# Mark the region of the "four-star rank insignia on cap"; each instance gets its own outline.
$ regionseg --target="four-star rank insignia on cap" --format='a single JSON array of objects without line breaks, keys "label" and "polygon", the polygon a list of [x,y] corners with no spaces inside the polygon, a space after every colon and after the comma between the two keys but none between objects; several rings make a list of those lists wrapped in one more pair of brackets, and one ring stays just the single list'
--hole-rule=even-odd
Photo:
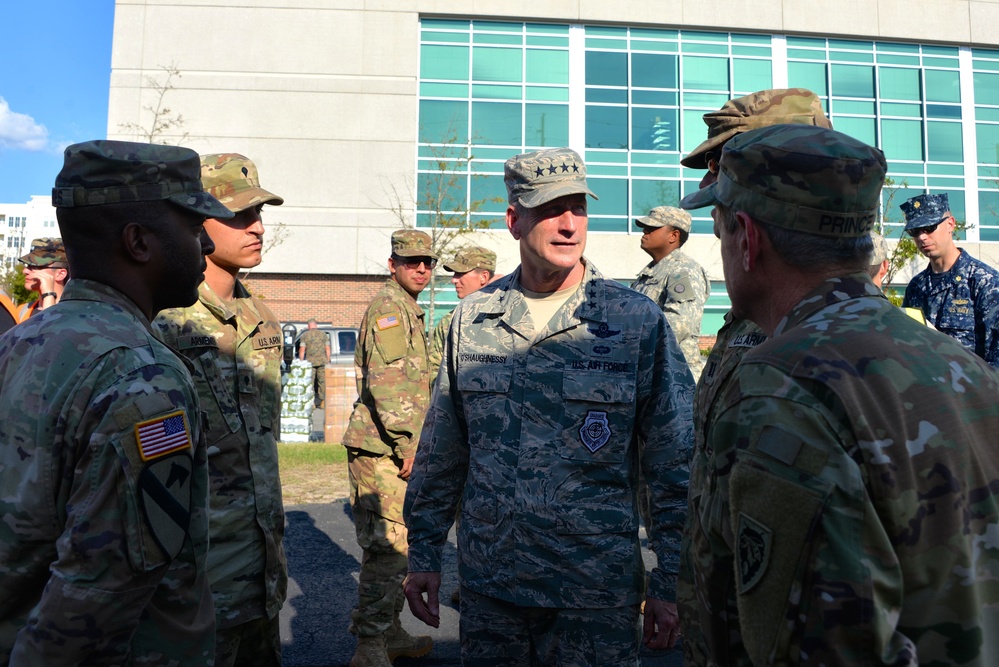
[{"label": "four-star rank insignia on cap", "polygon": [[171,453],[191,448],[191,438],[185,414],[182,409],[157,418],[137,423],[134,428],[140,455],[143,461],[149,461]]}]

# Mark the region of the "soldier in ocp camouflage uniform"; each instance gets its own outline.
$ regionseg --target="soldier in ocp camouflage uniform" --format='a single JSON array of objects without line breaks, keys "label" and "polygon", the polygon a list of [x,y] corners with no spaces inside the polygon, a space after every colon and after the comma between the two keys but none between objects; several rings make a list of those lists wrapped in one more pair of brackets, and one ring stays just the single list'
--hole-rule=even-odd
[{"label": "soldier in ocp camouflage uniform", "polygon": [[930,260],[927,268],[915,276],[906,288],[902,307],[921,310],[927,322],[938,330],[951,336],[995,368],[999,368],[999,272],[957,246],[954,241],[955,220],[949,208],[949,196],[944,194],[914,196],[901,205],[906,218],[905,230],[913,239],[921,253]]},{"label": "soldier in ocp camouflage uniform", "polygon": [[692,461],[704,486],[688,514],[690,579],[697,605],[680,622],[698,624],[706,654],[695,664],[902,665],[999,665],[999,461],[994,452],[999,423],[999,376],[954,340],[917,323],[889,303],[867,273],[872,246],[869,232],[877,216],[886,165],[882,152],[838,132],[820,128],[779,125],[739,135],[724,146],[719,181],[683,200],[688,209],[712,205],[734,313],[757,322],[770,338],[745,354],[715,406],[702,449]]},{"label": "soldier in ocp camouflage uniform", "polygon": [[214,642],[214,616],[205,563],[208,544],[206,451],[198,401],[187,364],[151,334],[150,320],[162,308],[188,305],[196,299],[204,258],[214,248],[202,225],[206,216],[231,217],[231,213],[201,187],[197,155],[186,148],[112,141],[95,141],[69,146],[52,195],[73,275],[60,302],[0,337],[0,508],[4,529],[0,534],[0,665],[212,665]]},{"label": "soldier in ocp camouflage uniform", "polygon": [[235,217],[207,219],[205,227],[215,244],[215,252],[208,258],[205,279],[198,289],[198,301],[189,307],[164,311],[153,321],[158,336],[191,361],[206,428],[209,457],[209,573],[217,623],[215,667],[276,666],[282,662],[278,618],[287,590],[287,567],[282,542],[284,523],[276,437],[280,430],[280,368],[283,347],[280,325],[274,313],[237,279],[238,272],[260,264],[264,231],[261,215],[263,205],[282,205],[283,199],[260,187],[257,169],[249,158],[230,153],[201,156],[201,178],[205,190],[220,200]]},{"label": "soldier in ocp camouflage uniform", "polygon": [[299,359],[308,361],[312,365],[313,375],[314,403],[316,409],[324,406],[326,393],[325,368],[330,359],[330,349],[329,338],[326,332],[319,330],[315,320],[310,320],[307,325],[307,329],[300,338]]},{"label": "soldier in ocp camouflage uniform", "polygon": [[[444,270],[454,273],[451,280],[459,300],[488,284],[495,276],[496,255],[493,251],[477,246],[471,246],[458,251],[452,261],[443,263]],[[447,333],[454,314],[453,309],[442,318],[432,332],[430,353],[431,375],[432,381],[436,378],[441,364]]]},{"label": "soldier in ocp camouflage uniform", "polygon": [[[514,156],[504,164],[508,195],[507,226],[520,245],[521,263],[516,271],[466,297],[455,311],[406,500],[406,518],[410,531],[410,568],[405,591],[414,615],[430,625],[438,625],[441,551],[459,503],[458,539],[463,664],[513,665],[546,664],[607,666],[637,665],[640,637],[653,650],[674,646],[678,632],[674,595],[680,531],[684,515],[691,432],[690,414],[691,376],[663,313],[650,300],[604,277],[582,256],[587,229],[585,164],[576,152],[566,147]],[[646,582],[638,538],[637,483],[640,467],[654,501],[652,544],[658,560],[649,584],[643,633],[639,627],[639,607]]]},{"label": "soldier in ocp camouflage uniform", "polygon": [[411,637],[400,625],[399,615],[405,603],[401,585],[407,570],[407,532],[402,513],[407,484],[429,400],[431,383],[424,312],[415,299],[430,281],[438,258],[431,248],[431,238],[424,232],[404,228],[391,234],[390,277],[371,302],[362,318],[355,355],[358,397],[342,442],[348,451],[348,469],[351,488],[351,501],[358,543],[363,552],[359,576],[358,603],[352,613],[350,631],[358,637],[358,645],[350,667],[387,667],[397,656],[420,657],[433,649],[430,636]]},{"label": "soldier in ocp camouflage uniform", "polygon": [[[801,88],[764,90],[726,102],[719,110],[704,115],[703,119],[708,128],[708,138],[680,162],[685,167],[706,170],[700,186],[705,187],[716,180],[718,172],[718,159],[725,143],[741,133],[779,123],[811,125],[827,128],[832,127],[824,113],[819,98],[811,91]],[[704,425],[710,422],[715,399],[724,389],[743,354],[764,341],[766,337],[756,324],[748,320],[735,318],[730,310],[725,316],[696,387],[693,407],[695,430],[695,459],[703,449]],[[683,642],[686,662],[703,665],[704,653],[697,628],[689,622],[692,616],[693,591],[685,586],[682,576],[677,595],[681,613],[687,620]],[[689,503],[691,507],[695,504],[704,484],[698,466],[692,464]],[[689,569],[685,549],[681,558],[681,572]],[[685,530],[684,540],[690,539]]]}]

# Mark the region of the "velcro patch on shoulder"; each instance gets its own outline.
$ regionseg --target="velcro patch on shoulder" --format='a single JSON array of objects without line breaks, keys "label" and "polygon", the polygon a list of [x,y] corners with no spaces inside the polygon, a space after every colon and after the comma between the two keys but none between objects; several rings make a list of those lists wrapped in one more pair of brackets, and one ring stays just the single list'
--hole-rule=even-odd
[{"label": "velcro patch on shoulder", "polygon": [[772,537],[772,530],[740,511],[738,522],[736,540],[738,555],[737,565],[738,592],[743,595],[756,586],[762,578],[767,569],[770,560]]},{"label": "velcro patch on shoulder", "polygon": [[142,461],[148,461],[159,458],[171,453],[192,449],[192,443],[190,431],[185,412],[180,410],[135,424],[134,428],[136,440]]},{"label": "velcro patch on shoulder", "polygon": [[693,298],[694,292],[688,275],[684,275],[681,279],[671,285],[670,290],[674,293],[675,297],[686,298],[686,297]]},{"label": "velcro patch on shoulder", "polygon": [[186,334],[179,336],[176,345],[180,351],[191,349],[206,347],[218,348],[218,342],[214,336],[206,334]]},{"label": "velcro patch on shoulder", "polygon": [[264,322],[260,327],[257,333],[252,339],[252,348],[256,350],[267,348],[282,346],[282,337],[281,332],[276,324],[269,322]]},{"label": "velcro patch on shoulder", "polygon": [[395,327],[400,326],[400,320],[397,313],[393,313],[377,319],[376,324],[379,331],[383,331]]}]

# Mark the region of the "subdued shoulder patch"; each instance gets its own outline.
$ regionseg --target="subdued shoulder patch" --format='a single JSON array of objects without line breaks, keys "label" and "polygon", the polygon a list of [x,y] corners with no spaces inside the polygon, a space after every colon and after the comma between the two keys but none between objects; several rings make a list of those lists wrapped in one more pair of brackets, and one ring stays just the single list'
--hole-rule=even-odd
[{"label": "subdued shoulder patch", "polygon": [[694,292],[688,275],[684,275],[670,286],[670,290],[677,298],[693,298]]},{"label": "subdued shoulder patch", "polygon": [[134,427],[135,435],[140,455],[143,461],[148,461],[163,457],[171,453],[192,449],[192,441],[186,415],[183,410],[178,410],[152,419],[136,423]]},{"label": "subdued shoulder patch", "polygon": [[152,536],[168,558],[173,559],[179,554],[190,528],[193,468],[193,459],[187,455],[175,455],[153,461],[139,474],[138,483],[141,494],[143,511]]},{"label": "subdued shoulder patch", "polygon": [[772,531],[768,528],[740,511],[737,532],[737,548],[738,552],[737,563],[738,590],[739,594],[745,594],[759,583],[766,571],[771,556]]},{"label": "subdued shoulder patch", "polygon": [[379,331],[383,331],[395,327],[400,326],[400,320],[397,313],[393,313],[382,317],[376,320],[376,325]]}]

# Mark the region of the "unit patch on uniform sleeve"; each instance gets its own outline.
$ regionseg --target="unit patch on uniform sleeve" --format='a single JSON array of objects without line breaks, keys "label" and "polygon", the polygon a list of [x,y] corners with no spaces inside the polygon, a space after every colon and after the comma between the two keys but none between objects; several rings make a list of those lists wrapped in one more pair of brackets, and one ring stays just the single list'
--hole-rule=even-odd
[{"label": "unit patch on uniform sleeve", "polygon": [[594,453],[606,444],[612,435],[606,411],[588,411],[584,424],[579,431],[581,439],[584,444],[590,451]]},{"label": "unit patch on uniform sleeve", "polygon": [[171,453],[191,448],[191,437],[184,410],[179,410],[169,414],[138,423],[134,426],[136,439],[142,460],[147,461],[161,457]]},{"label": "unit patch on uniform sleeve", "polygon": [[380,331],[383,331],[400,325],[399,319],[397,314],[390,314],[378,319],[376,325]]},{"label": "unit patch on uniform sleeve", "polygon": [[772,531],[757,521],[740,512],[739,516],[737,538],[737,562],[738,592],[743,595],[753,588],[763,577],[770,559],[771,549]]}]

